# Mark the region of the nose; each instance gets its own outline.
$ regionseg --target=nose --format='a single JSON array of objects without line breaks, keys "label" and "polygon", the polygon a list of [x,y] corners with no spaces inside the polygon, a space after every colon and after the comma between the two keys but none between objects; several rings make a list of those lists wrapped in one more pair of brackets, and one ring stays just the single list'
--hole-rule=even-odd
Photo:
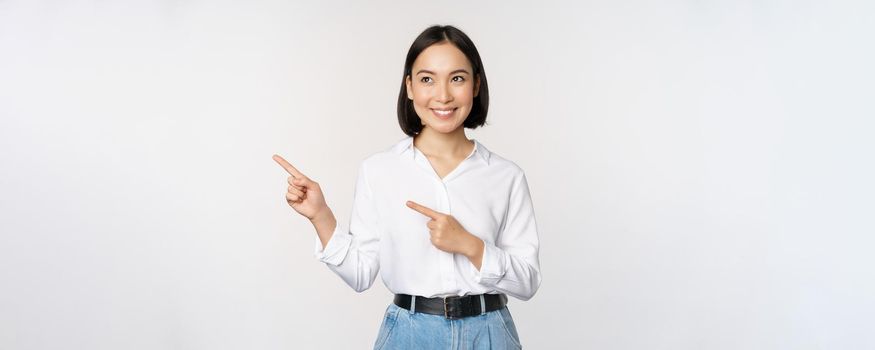
[{"label": "nose", "polygon": [[447,103],[452,101],[453,99],[452,95],[450,91],[450,87],[448,83],[442,83],[439,88],[439,91],[437,91],[437,97],[436,95],[437,102],[443,103]]}]

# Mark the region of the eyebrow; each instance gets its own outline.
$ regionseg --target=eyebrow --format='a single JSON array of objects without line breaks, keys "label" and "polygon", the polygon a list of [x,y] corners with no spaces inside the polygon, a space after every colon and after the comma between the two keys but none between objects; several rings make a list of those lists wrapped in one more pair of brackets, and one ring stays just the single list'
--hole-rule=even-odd
[{"label": "eyebrow", "polygon": [[[461,73],[470,74],[467,70],[463,69],[457,69],[449,73],[450,75],[458,73]],[[437,75],[433,72],[428,70],[421,69],[423,70],[419,70],[416,74],[417,75],[425,73],[428,74]]]}]

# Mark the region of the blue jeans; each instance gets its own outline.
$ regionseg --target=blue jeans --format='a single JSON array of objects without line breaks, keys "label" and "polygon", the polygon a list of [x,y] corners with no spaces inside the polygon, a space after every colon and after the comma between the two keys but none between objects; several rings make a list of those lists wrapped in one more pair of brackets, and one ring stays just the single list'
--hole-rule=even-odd
[{"label": "blue jeans", "polygon": [[514,322],[507,307],[479,315],[450,320],[441,315],[434,315],[422,313],[413,313],[392,303],[387,307],[377,339],[374,346],[374,350],[405,349],[445,349],[449,350],[466,349],[522,349]]}]

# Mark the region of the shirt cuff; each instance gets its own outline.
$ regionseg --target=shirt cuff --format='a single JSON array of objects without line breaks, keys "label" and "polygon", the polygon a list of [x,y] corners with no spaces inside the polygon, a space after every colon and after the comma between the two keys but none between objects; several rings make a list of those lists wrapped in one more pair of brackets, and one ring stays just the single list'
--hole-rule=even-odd
[{"label": "shirt cuff", "polygon": [[490,242],[484,241],[484,250],[481,263],[481,267],[479,271],[471,265],[474,269],[474,281],[482,285],[492,286],[502,279],[506,271],[506,253]]},{"label": "shirt cuff", "polygon": [[314,256],[321,262],[337,266],[342,263],[346,256],[352,241],[352,234],[351,236],[339,222],[324,249],[318,235],[315,237]]}]

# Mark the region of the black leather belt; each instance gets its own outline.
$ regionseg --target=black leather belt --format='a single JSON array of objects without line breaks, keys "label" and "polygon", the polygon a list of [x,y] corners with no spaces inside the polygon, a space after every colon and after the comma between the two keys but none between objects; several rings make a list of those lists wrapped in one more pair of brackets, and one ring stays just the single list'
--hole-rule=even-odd
[{"label": "black leather belt", "polygon": [[[415,300],[414,311],[424,313],[444,316],[448,319],[457,319],[472,316],[479,315],[483,312],[481,308],[481,295],[483,296],[483,301],[485,305],[485,312],[488,312],[501,309],[507,304],[507,296],[504,294],[480,294],[480,295],[453,296],[444,298],[437,297],[433,298],[428,298],[416,296]],[[412,296],[405,294],[396,294],[394,298],[394,304],[405,309],[410,310]]]}]

